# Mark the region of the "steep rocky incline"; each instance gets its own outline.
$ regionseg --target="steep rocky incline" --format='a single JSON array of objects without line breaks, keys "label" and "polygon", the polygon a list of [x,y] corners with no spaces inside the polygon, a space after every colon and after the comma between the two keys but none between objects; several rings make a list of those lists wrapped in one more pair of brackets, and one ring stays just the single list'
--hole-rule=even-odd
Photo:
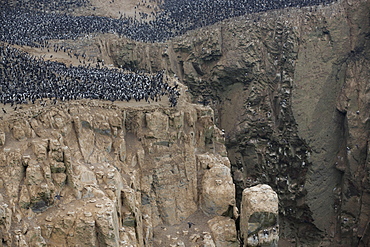
[{"label": "steep rocky incline", "polygon": [[194,101],[210,104],[214,110],[216,124],[225,131],[227,148],[234,180],[237,187],[237,204],[241,201],[243,189],[261,183],[268,183],[279,195],[279,204],[281,245],[321,245],[364,246],[369,245],[370,237],[369,214],[369,144],[369,40],[369,2],[364,0],[339,1],[330,5],[280,10],[246,16],[222,22],[212,26],[199,29],[165,43],[155,44],[146,44],[118,38],[106,41],[112,61],[117,65],[129,68],[141,68],[150,71],[165,69],[179,77],[189,88],[194,97]]},{"label": "steep rocky incline", "polygon": [[235,196],[235,186],[232,180],[229,160],[226,156],[223,133],[213,123],[213,109],[181,101],[175,109],[160,104],[110,103],[87,100],[81,100],[42,107],[35,105],[26,107],[4,117],[0,125],[0,237],[2,246],[172,246],[187,246],[191,243],[199,245],[203,244],[227,243],[227,246],[239,246],[234,219],[238,217]]}]

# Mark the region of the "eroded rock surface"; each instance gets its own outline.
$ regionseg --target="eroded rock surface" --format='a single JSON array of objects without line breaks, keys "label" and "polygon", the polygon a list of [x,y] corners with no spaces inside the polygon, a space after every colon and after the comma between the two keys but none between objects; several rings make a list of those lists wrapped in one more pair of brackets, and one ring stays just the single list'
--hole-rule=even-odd
[{"label": "eroded rock surface", "polygon": [[[0,238],[5,246],[152,246],[162,240],[154,234],[154,230],[166,228],[171,229],[184,225],[178,232],[184,239],[174,236],[169,239],[179,247],[191,242],[204,243],[204,246],[213,246],[224,239],[210,233],[207,222],[210,217],[220,216],[226,213],[222,218],[235,228],[233,216],[235,205],[234,185],[231,176],[229,159],[225,156],[225,150],[223,133],[214,125],[212,108],[182,102],[176,109],[161,105],[129,106],[86,100],[72,102],[66,102],[45,107],[33,106],[18,111],[1,122],[0,179]],[[192,229],[187,224],[187,219],[196,213],[202,221],[193,222]],[[236,230],[225,241],[236,241]],[[190,234],[189,229],[198,232]],[[217,195],[225,195],[221,199]]]},{"label": "eroded rock surface", "polygon": [[232,246],[236,247],[241,245],[237,239],[237,234],[235,222],[231,219],[227,217],[220,216],[216,216],[207,222],[211,230],[212,235],[215,242],[215,246],[220,247]]},{"label": "eroded rock surface", "polygon": [[368,66],[369,56],[369,2],[365,0],[339,1],[330,5],[280,10],[240,17],[190,32],[185,35],[162,44],[147,44],[118,39],[110,41],[111,57],[116,65],[152,70],[165,69],[175,74],[187,85],[194,96],[194,101],[211,105],[215,112],[215,121],[219,127],[225,130],[226,143],[237,194],[237,206],[241,203],[243,189],[262,183],[270,185],[279,195],[280,239],[283,245],[329,246],[336,245],[366,246],[370,244],[370,233],[368,208],[369,182],[368,142],[369,138],[368,117],[369,98],[367,94],[369,82]]},{"label": "eroded rock surface", "polygon": [[243,192],[240,220],[240,233],[244,246],[277,246],[279,238],[278,211],[278,197],[276,192],[274,192],[270,186],[265,184],[261,184],[245,189]]},{"label": "eroded rock surface", "polygon": [[[280,245],[285,246],[370,246],[369,137],[369,0],[343,0],[330,5],[279,10],[239,17],[196,30],[164,43],[148,44],[116,37],[98,37],[88,43],[97,42],[97,47],[89,47],[109,63],[128,68],[154,71],[165,69],[187,84],[195,102],[210,105],[214,111],[214,117],[206,107],[184,108],[178,111],[161,107],[119,109],[104,105],[56,107],[2,124],[0,131],[0,160],[2,176],[0,180],[0,213],[1,237],[5,243],[18,243],[22,246],[42,244],[51,240],[55,244],[76,243],[77,235],[70,236],[70,219],[91,237],[81,241],[88,246],[98,243],[108,245],[201,246],[215,246],[221,242],[232,245],[233,241],[223,239],[216,233],[217,219],[223,222],[220,215],[237,218],[237,206],[242,204],[242,193],[244,189],[263,183],[271,186],[279,197]],[[41,216],[51,210],[57,226],[44,224]],[[104,202],[112,202],[117,212],[117,219],[106,214]],[[87,206],[86,215],[77,210],[73,212],[62,205]],[[231,170],[237,196],[235,203],[227,192],[234,191],[227,168]],[[220,188],[223,201],[214,200],[216,193],[207,187]],[[79,47],[77,41],[63,41],[73,47]],[[110,223],[118,223],[118,227],[110,229]],[[214,128],[212,117],[221,130]],[[96,198],[97,202],[88,202],[89,198]]]}]

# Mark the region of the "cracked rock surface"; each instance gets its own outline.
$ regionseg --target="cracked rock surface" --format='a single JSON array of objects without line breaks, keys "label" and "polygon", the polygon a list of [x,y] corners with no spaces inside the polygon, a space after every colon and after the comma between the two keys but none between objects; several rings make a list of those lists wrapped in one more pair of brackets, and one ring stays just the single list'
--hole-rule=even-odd
[{"label": "cracked rock surface", "polygon": [[109,41],[112,61],[117,65],[155,70],[164,69],[177,75],[189,88],[195,102],[208,104],[214,109],[216,125],[225,131],[226,144],[237,195],[237,206],[241,203],[243,189],[262,183],[270,185],[279,196],[280,243],[285,246],[333,246],[368,246],[370,239],[369,214],[369,163],[368,159],[369,125],[369,71],[369,2],[364,0],[339,1],[330,5],[269,11],[223,21],[214,25],[189,32],[183,36],[161,44],[146,44],[122,39]]},{"label": "cracked rock surface", "polygon": [[[154,246],[161,241],[180,244],[227,241],[232,247],[237,245],[234,215],[236,211],[235,186],[232,180],[229,161],[225,150],[223,133],[213,124],[213,110],[209,107],[194,105],[184,101],[177,109],[159,105],[132,106],[124,104],[120,105],[88,100],[81,100],[42,107],[31,106],[6,117],[0,124],[2,140],[0,152],[0,238],[5,246]],[[220,225],[232,225],[227,238],[221,237],[212,231],[215,217],[221,217]],[[163,240],[156,236],[165,228],[171,229]],[[194,225],[190,230],[186,221],[191,221]],[[170,233],[176,227],[179,233]]]}]

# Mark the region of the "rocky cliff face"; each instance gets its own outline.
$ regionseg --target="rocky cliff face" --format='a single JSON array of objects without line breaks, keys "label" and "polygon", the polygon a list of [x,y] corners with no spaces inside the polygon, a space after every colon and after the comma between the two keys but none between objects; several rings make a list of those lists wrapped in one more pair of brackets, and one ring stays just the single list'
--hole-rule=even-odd
[{"label": "rocky cliff face", "polygon": [[370,240],[369,213],[369,145],[369,88],[369,1],[340,1],[331,5],[274,11],[237,18],[191,32],[183,36],[162,44],[147,44],[121,39],[107,41],[110,57],[115,64],[130,68],[143,68],[149,71],[163,69],[175,74],[188,86],[196,101],[210,104],[214,110],[216,124],[225,130],[227,147],[234,181],[237,187],[237,203],[241,201],[243,189],[261,183],[267,183],[278,193],[279,201],[281,243],[285,245],[320,245],[367,246]]},{"label": "rocky cliff face", "polygon": [[33,105],[3,116],[1,124],[0,175],[0,237],[3,246],[186,246],[193,242],[194,247],[203,244],[209,246],[238,246],[235,224],[233,219],[237,217],[235,186],[232,180],[229,160],[226,156],[223,133],[213,124],[213,109],[182,101],[177,108],[171,108],[160,103],[145,104],[119,103],[115,104],[86,100],[43,106]]}]

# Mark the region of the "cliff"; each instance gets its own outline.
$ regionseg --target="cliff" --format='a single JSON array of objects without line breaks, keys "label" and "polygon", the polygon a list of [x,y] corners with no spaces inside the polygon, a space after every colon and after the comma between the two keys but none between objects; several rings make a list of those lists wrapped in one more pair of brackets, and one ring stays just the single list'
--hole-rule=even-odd
[{"label": "cliff", "polygon": [[[223,133],[213,124],[213,113],[212,108],[191,104],[186,99],[185,88],[181,88],[183,95],[177,107],[172,108],[161,102],[145,103],[110,103],[93,100],[71,101],[44,105],[29,105],[3,115],[1,124],[0,175],[0,237],[3,246],[151,246],[196,243],[226,243],[230,246],[238,246],[234,219],[237,215],[235,196],[235,186],[232,180],[229,161],[227,157]],[[227,232],[228,237],[224,237],[223,230]]]},{"label": "cliff", "polygon": [[340,1],[327,6],[319,6],[271,11],[241,17],[221,22],[212,26],[193,31],[165,43],[148,44],[122,39],[113,39],[104,41],[114,64],[129,68],[142,68],[152,72],[163,68],[178,76],[182,82],[188,86],[194,101],[208,104],[214,109],[216,125],[225,130],[227,149],[237,193],[237,205],[241,202],[242,189],[261,183],[269,184],[278,194],[280,203],[279,210],[280,216],[281,242],[284,246],[293,245],[321,245],[365,246],[369,244],[369,163],[368,159],[369,121],[368,107],[369,103],[368,89],[369,85],[369,1]]},{"label": "cliff", "polygon": [[[93,35],[77,40],[50,41],[51,45],[70,47],[77,54],[86,54],[103,65],[153,72],[161,70],[187,86],[182,88],[182,99],[175,109],[160,103],[111,103],[89,100],[74,101],[45,106],[29,105],[15,111],[7,106],[0,125],[0,237],[4,246],[200,246],[276,245],[278,238],[281,246],[370,246],[369,110],[369,21],[370,3],[366,0],[342,0],[329,5],[268,11],[234,18],[192,31],[163,43],[142,43],[113,35]],[[80,61],[60,52],[49,52],[45,59],[80,65]],[[47,53],[40,48],[21,47],[34,55]]]}]

